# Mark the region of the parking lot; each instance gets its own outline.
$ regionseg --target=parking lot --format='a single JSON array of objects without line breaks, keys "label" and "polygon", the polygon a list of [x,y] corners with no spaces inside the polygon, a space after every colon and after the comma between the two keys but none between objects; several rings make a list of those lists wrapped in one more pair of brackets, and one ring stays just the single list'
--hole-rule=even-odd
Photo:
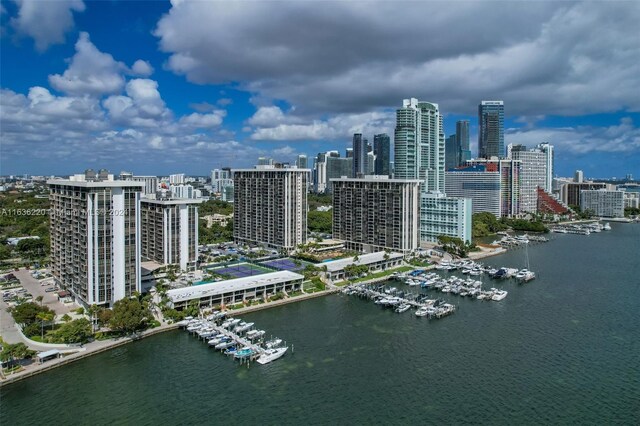
[{"label": "parking lot", "polygon": [[32,270],[20,269],[21,270],[12,272],[19,280],[23,288],[32,295],[34,302],[38,296],[43,296],[42,304],[47,306],[56,312],[56,316],[61,316],[79,307],[74,303],[63,303],[58,300],[57,291],[45,291],[50,288],[55,289],[52,278],[41,281],[31,276]]}]

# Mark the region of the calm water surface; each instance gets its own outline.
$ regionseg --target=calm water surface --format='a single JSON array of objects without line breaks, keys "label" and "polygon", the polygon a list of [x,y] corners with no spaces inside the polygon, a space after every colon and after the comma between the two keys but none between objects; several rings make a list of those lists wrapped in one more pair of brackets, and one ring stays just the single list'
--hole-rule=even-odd
[{"label": "calm water surface", "polygon": [[[267,366],[243,367],[182,331],[167,332],[0,389],[0,425],[67,424],[329,424],[535,424],[640,424],[640,224],[612,224],[613,230],[587,236],[552,234],[553,241],[528,248],[531,267],[539,278],[523,286],[511,281],[490,283],[510,291],[502,302],[484,302],[446,296],[460,308],[453,316],[433,321],[415,317],[411,311],[400,315],[353,297],[335,295],[246,315],[257,326],[294,344],[294,353]],[[496,266],[524,267],[525,250],[516,250],[485,261]]]}]

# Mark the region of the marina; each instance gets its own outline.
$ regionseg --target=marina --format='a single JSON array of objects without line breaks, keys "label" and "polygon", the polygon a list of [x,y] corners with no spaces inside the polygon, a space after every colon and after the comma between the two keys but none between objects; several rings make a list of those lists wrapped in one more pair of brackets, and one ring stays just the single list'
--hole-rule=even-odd
[{"label": "marina", "polygon": [[441,299],[429,299],[423,294],[416,294],[399,291],[397,288],[380,285],[373,287],[363,284],[349,285],[343,289],[343,294],[352,295],[369,300],[373,300],[375,304],[387,308],[391,308],[397,313],[403,313],[413,308],[417,308],[415,313],[417,317],[440,318],[453,314],[456,310],[456,306],[448,303]]},{"label": "marina", "polygon": [[[567,234],[556,235],[552,244],[531,245],[528,250],[536,280],[519,287],[514,278],[494,282],[486,273],[472,278],[509,291],[504,301],[489,303],[427,291],[426,297],[455,299],[456,313],[438,321],[415,317],[416,307],[401,314],[352,296],[330,295],[241,315],[242,321],[255,323],[259,329],[295,342],[295,356],[290,356],[291,347],[284,356],[262,368],[232,368],[232,361],[182,329],[164,332],[1,388],[0,424],[29,425],[45,423],[72,424],[80,417],[91,418],[95,424],[200,424],[229,418],[232,406],[234,423],[296,424],[303,421],[309,424],[345,423],[368,424],[422,423],[464,424],[482,412],[487,423],[505,425],[531,424],[536,419],[545,424],[638,424],[637,404],[640,387],[635,379],[640,373],[636,355],[640,351],[637,286],[640,264],[636,262],[640,224],[612,224],[613,232],[603,232],[592,238]],[[524,267],[524,251],[515,250],[481,261],[496,270],[503,266]],[[70,399],[84,402],[72,410],[62,410],[56,400],[45,396],[63,392]],[[384,284],[413,293],[421,291],[419,286],[409,287],[394,280]],[[107,406],[85,390],[102,387]],[[444,277],[467,274],[433,270]],[[452,409],[452,398],[465,400]],[[377,369],[384,374],[366,374]],[[283,406],[291,414],[283,417]]]},{"label": "marina", "polygon": [[216,311],[204,318],[198,318],[188,317],[178,323],[178,326],[199,339],[207,342],[208,346],[215,349],[247,366],[254,361],[264,365],[276,360],[285,355],[289,348],[280,338],[272,338],[266,341],[263,339],[267,331],[255,329],[255,322],[246,322],[236,318],[227,318],[224,312]]},{"label": "marina", "polygon": [[557,225],[551,228],[551,231],[555,233],[569,234],[588,235],[594,233],[598,233],[604,231],[611,231],[611,226],[608,222],[604,224],[597,222],[591,222],[593,223],[569,224]]}]

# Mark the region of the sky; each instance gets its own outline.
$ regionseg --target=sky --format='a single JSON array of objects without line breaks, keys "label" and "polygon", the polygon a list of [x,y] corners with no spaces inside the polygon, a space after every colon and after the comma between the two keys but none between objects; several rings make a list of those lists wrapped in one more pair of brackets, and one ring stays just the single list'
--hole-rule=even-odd
[{"label": "sky", "polygon": [[470,119],[472,155],[477,155],[477,108],[481,100],[505,101],[505,144],[520,143],[531,147],[547,141],[556,147],[555,175],[568,177],[581,168],[587,177],[640,177],[640,2],[477,2],[237,1],[163,1],[1,0],[0,11],[0,174],[68,175],[90,168],[106,168],[115,173],[207,175],[214,168],[252,166],[260,155],[291,163],[299,153],[311,157],[328,150],[345,151],[354,133],[361,132],[370,139],[383,132],[393,135],[396,110],[407,97],[440,104],[447,136],[454,132],[456,120]]}]

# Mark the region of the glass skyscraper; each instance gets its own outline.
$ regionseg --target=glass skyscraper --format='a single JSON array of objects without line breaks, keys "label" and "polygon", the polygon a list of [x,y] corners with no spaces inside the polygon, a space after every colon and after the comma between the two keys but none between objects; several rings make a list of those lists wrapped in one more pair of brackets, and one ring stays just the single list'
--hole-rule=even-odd
[{"label": "glass skyscraper", "polygon": [[504,148],[504,101],[481,101],[479,108],[478,122],[479,124],[478,141],[479,151],[478,155],[480,158],[501,157],[505,157]]},{"label": "glass skyscraper", "polygon": [[353,134],[353,170],[352,177],[363,176],[367,174],[368,166],[368,143],[367,139],[362,137],[364,136],[360,133]]},{"label": "glass skyscraper", "polygon": [[459,166],[463,166],[467,160],[471,159],[470,143],[469,132],[469,120],[461,120],[456,122],[456,137],[460,152]]},{"label": "glass skyscraper", "polygon": [[384,175],[388,176],[391,174],[390,163],[390,137],[385,133],[382,134],[374,135],[374,144],[375,164],[374,173],[377,175]]}]

